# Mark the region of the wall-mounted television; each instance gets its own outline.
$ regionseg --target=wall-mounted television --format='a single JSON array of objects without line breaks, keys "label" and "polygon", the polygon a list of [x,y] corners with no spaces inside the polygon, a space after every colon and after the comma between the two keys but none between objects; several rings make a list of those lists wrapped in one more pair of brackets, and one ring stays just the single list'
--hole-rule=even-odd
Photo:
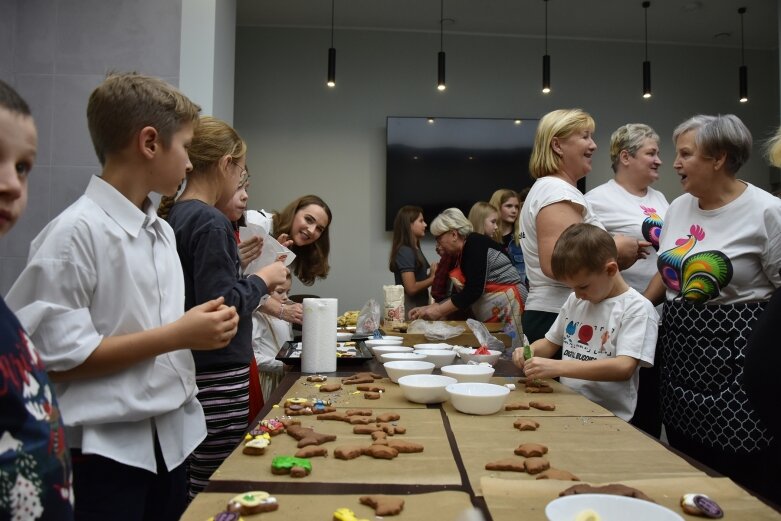
[{"label": "wall-mounted television", "polygon": [[533,180],[529,174],[528,166],[538,119],[440,118],[416,117],[387,117],[386,205],[385,230],[392,230],[394,218],[399,208],[405,205],[416,205],[422,207],[427,223],[447,207],[459,207],[466,216],[472,205],[479,200],[488,201],[495,190],[503,187],[518,190],[531,185]]}]

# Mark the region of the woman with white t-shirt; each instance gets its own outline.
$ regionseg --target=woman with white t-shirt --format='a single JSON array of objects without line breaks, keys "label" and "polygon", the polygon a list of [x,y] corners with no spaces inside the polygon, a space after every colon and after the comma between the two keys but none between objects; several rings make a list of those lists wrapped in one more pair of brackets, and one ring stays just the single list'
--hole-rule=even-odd
[{"label": "woman with white t-shirt", "polygon": [[657,261],[659,272],[645,294],[654,303],[664,302],[663,328],[659,342],[662,352],[661,394],[662,416],[670,444],[685,453],[771,500],[781,503],[781,475],[768,469],[781,462],[781,446],[766,428],[746,396],[743,374],[746,344],[756,320],[781,281],[781,200],[735,176],[748,159],[752,145],[751,133],[735,115],[709,116],[698,115],[679,125],[672,134],[676,149],[675,167],[685,193],[672,202],[666,214]]},{"label": "woman with white t-shirt", "polygon": [[[543,337],[557,317],[559,311],[572,290],[552,277],[551,260],[553,248],[559,236],[569,225],[584,222],[602,227],[583,195],[576,187],[576,183],[591,171],[592,156],[597,147],[593,139],[595,123],[589,114],[579,109],[562,109],[548,113],[539,122],[530,161],[530,175],[536,179],[521,209],[521,242],[529,285],[529,292],[523,317],[523,329],[530,343]],[[649,244],[618,235],[615,238],[619,254],[619,267],[629,267],[641,254],[641,248]]]},{"label": "woman with white t-shirt", "polygon": [[[656,262],[660,236],[664,217],[669,204],[665,195],[649,186],[659,178],[659,168],[662,162],[659,156],[659,136],[649,125],[631,123],[620,127],[611,135],[610,152],[611,166],[615,175],[613,179],[589,191],[585,197],[596,216],[608,232],[622,234],[635,239],[651,242],[651,248],[647,248],[647,256],[620,273],[629,286],[642,293],[657,272]],[[659,410],[658,374],[659,370],[657,360],[652,367],[641,367],[639,376],[640,382],[637,405],[631,423],[658,438],[661,434],[661,418]]]}]

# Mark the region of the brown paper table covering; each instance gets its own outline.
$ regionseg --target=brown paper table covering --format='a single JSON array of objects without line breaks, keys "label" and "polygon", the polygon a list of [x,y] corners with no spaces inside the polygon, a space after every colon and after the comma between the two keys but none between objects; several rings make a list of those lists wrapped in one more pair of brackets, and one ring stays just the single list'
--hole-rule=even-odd
[{"label": "brown paper table covering", "polygon": [[[401,409],[425,409],[425,405],[409,402],[404,396],[399,386],[386,377],[375,381],[373,385],[383,387],[385,391],[380,399],[375,400],[365,399],[363,391],[357,391],[357,385],[342,385],[342,389],[333,393],[320,392],[318,387],[324,383],[306,382],[306,376],[301,376],[290,388],[279,402],[280,407],[287,398],[329,399],[333,406],[339,408],[364,408],[392,410]],[[328,376],[327,383],[340,383],[345,376]],[[282,415],[282,409],[274,409],[271,416]]]},{"label": "brown paper table covering", "polygon": [[[523,383],[519,383],[519,377],[491,377],[491,383],[502,385],[510,383],[515,384],[516,389],[510,392],[505,403],[538,401],[556,404],[556,411],[540,411],[536,409],[507,411],[502,410],[492,416],[528,417],[533,416],[596,416],[613,417],[612,412],[597,404],[592,402],[573,390],[553,380],[546,380],[554,389],[554,393],[541,393],[533,394],[525,392]],[[457,415],[461,416],[465,415],[457,411],[449,402],[443,403],[443,408],[449,416]]]},{"label": "brown paper table covering", "polygon": [[260,456],[249,456],[241,453],[242,446],[238,447],[215,472],[210,481],[294,482],[309,483],[347,483],[457,485],[461,484],[461,478],[448,442],[440,410],[436,409],[407,409],[399,411],[400,419],[397,424],[408,429],[405,435],[396,434],[395,438],[422,444],[425,448],[423,453],[401,454],[393,460],[378,460],[365,455],[349,461],[333,458],[333,449],[342,446],[371,446],[371,436],[352,434],[353,426],[345,422],[316,420],[314,416],[299,417],[303,426],[312,428],[317,432],[337,435],[337,440],[322,445],[329,450],[328,457],[311,458],[313,470],[306,478],[292,478],[287,475],[275,475],[271,473],[271,461],[275,455],[294,455],[297,441],[285,433],[274,436],[265,454]]},{"label": "brown paper table covering", "polygon": [[[375,520],[374,510],[367,506],[360,504],[359,497],[364,494],[334,495],[296,495],[274,494],[280,505],[278,511],[248,516],[244,516],[245,521],[260,520],[315,521],[321,520],[328,521],[332,519],[333,511],[344,506],[355,512],[359,518]],[[465,492],[451,491],[443,491],[434,493],[401,495],[405,502],[403,511],[399,515],[390,517],[386,516],[385,520],[412,521],[455,520],[465,510],[471,507],[469,495]],[[228,501],[237,494],[213,493],[202,493],[197,496],[182,517],[181,521],[204,521],[224,509]]]},{"label": "brown paper table covering", "polygon": [[513,418],[498,416],[477,417],[465,415],[447,415],[471,485],[477,495],[482,495],[480,480],[486,476],[519,481],[534,481],[536,477],[526,473],[484,470],[487,463],[505,458],[516,458],[522,462],[525,458],[514,455],[514,449],[524,443],[539,443],[548,447],[549,451],[545,456],[553,467],[571,472],[584,481],[596,482],[663,477],[673,478],[705,475],[684,460],[622,420],[614,417],[562,417],[542,416],[532,417],[541,425],[537,431],[519,431],[513,427]]},{"label": "brown paper table covering", "polygon": [[[675,511],[685,519],[693,521],[706,518],[684,514],[679,505],[679,500],[684,493],[702,493],[717,501],[724,511],[724,520],[761,521],[781,519],[781,515],[749,494],[729,479],[700,476],[674,478],[627,480],[619,482],[643,491],[657,503]],[[546,521],[544,510],[548,502],[556,498],[561,491],[567,488],[574,483],[548,480],[525,481],[521,482],[487,477],[482,479],[482,486],[484,497],[494,521],[516,521],[521,518],[525,521]]]}]

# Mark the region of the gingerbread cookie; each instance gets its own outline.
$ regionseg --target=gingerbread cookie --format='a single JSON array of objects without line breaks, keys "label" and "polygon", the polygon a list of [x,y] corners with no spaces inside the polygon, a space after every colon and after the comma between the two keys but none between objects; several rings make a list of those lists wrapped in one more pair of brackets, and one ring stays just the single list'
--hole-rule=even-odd
[{"label": "gingerbread cookie", "polygon": [[240,516],[239,512],[229,511],[223,511],[208,519],[207,521],[244,521],[244,519]]},{"label": "gingerbread cookie", "polygon": [[319,387],[319,391],[322,392],[335,392],[341,390],[342,388],[341,384],[337,383],[334,383],[330,384],[326,384]]},{"label": "gingerbread cookie", "polygon": [[279,507],[278,503],[275,497],[264,491],[254,491],[237,495],[228,502],[228,510],[238,511],[241,515],[251,515],[264,512],[276,511]]},{"label": "gingerbread cookie", "polygon": [[565,481],[581,481],[578,477],[571,473],[567,471],[553,468],[549,468],[549,469],[542,472],[537,475],[535,479],[549,479]]},{"label": "gingerbread cookie", "polygon": [[307,459],[288,456],[277,456],[273,458],[271,466],[272,473],[277,475],[286,474],[296,478],[305,477],[311,473],[312,467],[311,462]]},{"label": "gingerbread cookie", "polygon": [[326,457],[327,457],[328,453],[327,448],[315,445],[311,445],[300,449],[296,452],[294,456],[298,458]]},{"label": "gingerbread cookie", "polygon": [[527,419],[519,418],[514,421],[514,427],[522,431],[535,431],[539,427],[539,423],[533,420]]},{"label": "gingerbread cookie", "polygon": [[257,426],[249,433],[254,436],[255,436],[267,433],[272,436],[278,435],[284,431],[285,427],[283,423],[279,419],[273,418],[275,419],[267,419],[261,420]]},{"label": "gingerbread cookie", "polygon": [[366,399],[375,400],[380,399],[382,394],[381,392],[365,392],[364,394],[364,398]]},{"label": "gingerbread cookie", "polygon": [[514,452],[516,455],[520,455],[526,457],[538,457],[542,456],[548,452],[548,448],[543,445],[535,443],[525,443],[516,448]]},{"label": "gingerbread cookie", "polygon": [[393,412],[386,412],[379,415],[374,420],[379,423],[387,423],[397,421],[400,419],[400,414]]},{"label": "gingerbread cookie", "polygon": [[394,439],[392,440],[380,440],[374,441],[376,445],[378,441],[385,441],[389,447],[396,449],[400,453],[418,453],[424,451],[424,446],[421,444]]},{"label": "gingerbread cookie", "polygon": [[341,421],[345,422],[348,421],[348,417],[346,413],[338,412],[332,412],[328,413],[324,413],[317,416],[317,420]]},{"label": "gingerbread cookie", "polygon": [[626,496],[653,502],[653,500],[640,490],[621,484],[612,484],[601,486],[595,486],[587,484],[578,484],[570,487],[561,492],[558,496],[564,496],[578,494],[604,494]]},{"label": "gingerbread cookie", "polygon": [[517,472],[525,472],[524,460],[517,458],[505,458],[497,461],[487,463],[485,466],[486,470],[510,471]]},{"label": "gingerbread cookie", "polygon": [[323,375],[309,375],[311,376],[307,376],[306,381],[310,382],[314,382],[318,383],[327,381],[327,376]]},{"label": "gingerbread cookie", "polygon": [[361,496],[359,500],[361,504],[374,508],[376,516],[387,516],[398,515],[403,510],[404,504],[404,500],[400,498],[384,495],[372,495],[370,496]]},{"label": "gingerbread cookie", "polygon": [[246,442],[242,450],[242,453],[248,455],[263,455],[270,443],[269,440],[261,436],[258,436]]},{"label": "gingerbread cookie", "polygon": [[724,517],[724,512],[718,504],[706,495],[702,494],[695,494],[689,493],[682,496],[680,504],[684,512],[688,514],[717,519]]},{"label": "gingerbread cookie", "polygon": [[316,433],[313,429],[302,427],[299,425],[292,425],[287,428],[287,433],[292,437],[298,441],[297,447],[302,448],[311,445],[320,445],[327,442],[336,440],[336,436],[331,434]]},{"label": "gingerbread cookie", "polygon": [[355,388],[359,391],[370,392],[380,393],[385,392],[385,388],[381,386],[369,385],[359,385]]},{"label": "gingerbread cookie", "polygon": [[358,425],[353,428],[353,434],[371,434],[376,431],[382,431],[391,436],[398,434],[406,434],[406,428],[388,423],[374,423],[376,424],[362,425]]},{"label": "gingerbread cookie", "polygon": [[342,446],[334,449],[333,453],[335,458],[339,459],[348,460],[354,459],[364,454],[365,447],[361,446]]},{"label": "gingerbread cookie", "polygon": [[525,392],[528,393],[553,393],[553,388],[549,386],[541,387],[534,386],[530,386],[527,384],[525,388]]},{"label": "gingerbread cookie", "polygon": [[396,449],[387,445],[374,444],[364,449],[363,453],[372,457],[376,459],[393,459],[397,457],[400,452]]},{"label": "gingerbread cookie", "polygon": [[529,410],[530,407],[529,407],[528,403],[520,402],[513,402],[505,404],[505,411],[520,410]]},{"label": "gingerbread cookie", "polygon": [[353,511],[347,508],[339,508],[333,513],[332,520],[335,521],[369,521],[363,518],[359,519]]},{"label": "gingerbread cookie", "polygon": [[382,378],[382,375],[377,374],[372,372],[360,372],[352,375],[348,377],[342,379],[342,383],[348,385],[372,383],[376,380]]},{"label": "gingerbread cookie", "polygon": [[345,412],[347,416],[372,416],[374,410],[370,409],[349,409]]},{"label": "gingerbread cookie", "polygon": [[544,458],[540,457],[531,457],[524,460],[524,465],[526,472],[532,475],[537,474],[550,468],[550,464],[548,460]]},{"label": "gingerbread cookie", "polygon": [[540,410],[545,411],[554,411],[556,408],[555,404],[550,403],[546,402],[533,401],[529,403],[530,407]]}]

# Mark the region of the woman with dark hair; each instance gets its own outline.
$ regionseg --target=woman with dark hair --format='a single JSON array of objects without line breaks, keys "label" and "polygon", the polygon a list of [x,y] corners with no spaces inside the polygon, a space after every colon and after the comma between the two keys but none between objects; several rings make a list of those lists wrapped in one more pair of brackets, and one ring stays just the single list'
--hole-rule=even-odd
[{"label": "woman with dark hair", "polygon": [[296,258],[290,266],[292,271],[301,282],[308,286],[313,284],[317,278],[326,278],[330,268],[328,260],[330,249],[329,227],[332,220],[332,213],[327,204],[319,197],[315,195],[306,195],[296,199],[290,203],[281,211],[273,215],[273,235],[283,244],[296,254]]},{"label": "woman with dark hair", "polygon": [[420,207],[407,205],[400,208],[394,220],[393,237],[389,260],[389,270],[394,273],[395,284],[404,286],[405,300],[405,320],[412,308],[427,305],[429,300],[428,289],[431,285],[436,271],[436,262],[429,271],[429,264],[420,248],[420,240],[425,234],[427,226]]}]

